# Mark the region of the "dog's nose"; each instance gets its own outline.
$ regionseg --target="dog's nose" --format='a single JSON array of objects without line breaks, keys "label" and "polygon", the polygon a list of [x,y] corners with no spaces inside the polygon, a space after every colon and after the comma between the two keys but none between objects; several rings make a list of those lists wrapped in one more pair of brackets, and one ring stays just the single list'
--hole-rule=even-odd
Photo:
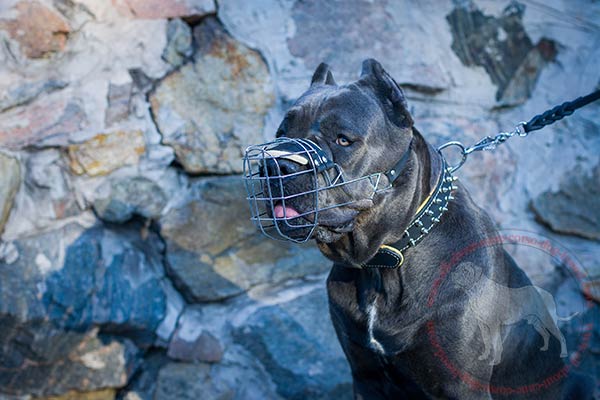
[{"label": "dog's nose", "polygon": [[260,171],[262,176],[268,175],[267,176],[271,177],[284,176],[290,175],[300,171],[302,166],[294,161],[283,159],[269,159],[265,161],[266,175],[264,169]]}]

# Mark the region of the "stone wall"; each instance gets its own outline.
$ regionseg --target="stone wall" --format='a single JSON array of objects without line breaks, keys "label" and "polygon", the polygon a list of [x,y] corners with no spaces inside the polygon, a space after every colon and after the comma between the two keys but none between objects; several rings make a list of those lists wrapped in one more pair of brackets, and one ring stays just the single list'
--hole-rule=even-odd
[{"label": "stone wall", "polygon": [[[2,0],[0,8],[0,399],[344,399],[352,397],[350,373],[329,321],[324,281],[330,265],[312,245],[301,246],[263,240],[251,226],[240,178],[242,148],[272,138],[283,112],[308,85],[312,70],[323,60],[331,64],[338,83],[355,79],[363,58],[376,57],[405,88],[417,126],[433,145],[456,139],[469,143],[512,126],[552,106],[600,88],[600,4],[596,1],[429,1],[355,0],[351,1],[139,0]],[[587,271],[585,286],[592,297],[600,298],[600,104],[594,104],[526,139],[515,138],[492,153],[474,154],[458,175],[501,228],[516,228],[544,235],[567,246]],[[562,289],[567,279],[557,266],[517,247],[514,254],[536,283]],[[600,324],[595,325],[584,368],[600,377]],[[583,299],[580,291],[554,291],[566,307]],[[597,307],[585,311],[600,321]]]}]

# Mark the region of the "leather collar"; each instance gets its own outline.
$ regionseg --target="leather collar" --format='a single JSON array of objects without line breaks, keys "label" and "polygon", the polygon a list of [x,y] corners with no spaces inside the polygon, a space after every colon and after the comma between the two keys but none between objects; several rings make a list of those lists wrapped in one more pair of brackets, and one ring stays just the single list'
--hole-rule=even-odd
[{"label": "leather collar", "polygon": [[458,179],[450,173],[451,168],[448,167],[444,158],[442,156],[442,168],[436,184],[434,188],[426,199],[418,208],[415,216],[403,234],[401,239],[392,245],[382,245],[374,257],[362,265],[363,268],[396,268],[402,265],[404,260],[403,252],[410,247],[416,246],[430,231],[440,220],[442,216],[448,209],[448,202],[453,199],[452,193],[458,188],[453,183]]}]

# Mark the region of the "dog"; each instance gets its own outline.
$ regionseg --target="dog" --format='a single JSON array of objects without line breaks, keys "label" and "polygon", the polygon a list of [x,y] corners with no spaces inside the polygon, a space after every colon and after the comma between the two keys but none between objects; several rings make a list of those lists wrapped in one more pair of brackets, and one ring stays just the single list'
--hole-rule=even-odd
[{"label": "dog", "polygon": [[[543,345],[549,350],[541,353],[539,339],[524,323],[511,326],[500,361],[480,359],[488,343],[479,336],[479,319],[470,310],[470,292],[454,285],[441,284],[434,306],[427,304],[444,260],[465,246],[497,234],[493,221],[472,199],[460,182],[441,188],[439,179],[453,181],[443,158],[415,127],[402,89],[375,59],[364,60],[359,80],[338,86],[327,64],[321,64],[314,73],[310,87],[288,110],[277,132],[277,138],[308,139],[319,144],[323,154],[334,160],[347,181],[384,171],[380,176],[387,188],[370,196],[362,183],[318,192],[318,205],[347,204],[337,207],[324,207],[311,234],[321,252],[333,262],[327,283],[331,320],[352,372],[355,399],[410,399],[425,398],[484,399],[507,397],[507,388],[522,387],[540,382],[565,367],[560,341],[551,340]],[[506,251],[499,247],[489,247],[467,255],[459,262],[477,266],[484,275],[498,284],[481,293],[477,305],[482,313],[493,314],[493,307],[506,301],[504,288],[531,287],[531,282]],[[592,396],[592,380],[569,371],[568,376],[522,393],[510,393],[510,398],[585,399]],[[418,228],[424,233],[402,252],[393,245],[402,241],[415,216],[436,187],[446,193],[441,215],[430,216],[436,225]],[[277,221],[303,217],[306,223],[317,219],[308,208],[314,197],[305,202],[298,200],[287,205],[276,204],[268,215]],[[286,168],[306,169],[307,159],[277,148],[278,154],[287,153]],[[369,266],[376,257],[393,257],[396,265],[385,265]],[[302,181],[297,181],[293,190],[315,193],[314,188],[302,188]],[[294,224],[287,224],[286,236],[294,233]],[[528,300],[523,298],[524,304],[513,304],[514,308],[527,307]],[[528,292],[528,296],[540,302],[539,295]],[[525,311],[512,310],[520,316]]]}]

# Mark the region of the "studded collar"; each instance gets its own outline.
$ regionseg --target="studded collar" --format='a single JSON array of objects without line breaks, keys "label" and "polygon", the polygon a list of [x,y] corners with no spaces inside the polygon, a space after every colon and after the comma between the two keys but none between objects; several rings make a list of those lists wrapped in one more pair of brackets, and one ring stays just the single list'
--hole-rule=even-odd
[{"label": "studded collar", "polygon": [[440,220],[442,216],[448,209],[448,202],[453,199],[452,193],[458,188],[454,184],[457,178],[452,176],[451,170],[442,156],[442,171],[439,176],[436,185],[427,198],[420,206],[411,222],[403,234],[400,240],[392,245],[382,245],[374,257],[362,265],[363,268],[396,268],[402,265],[404,258],[404,251],[417,245],[430,231]]}]

